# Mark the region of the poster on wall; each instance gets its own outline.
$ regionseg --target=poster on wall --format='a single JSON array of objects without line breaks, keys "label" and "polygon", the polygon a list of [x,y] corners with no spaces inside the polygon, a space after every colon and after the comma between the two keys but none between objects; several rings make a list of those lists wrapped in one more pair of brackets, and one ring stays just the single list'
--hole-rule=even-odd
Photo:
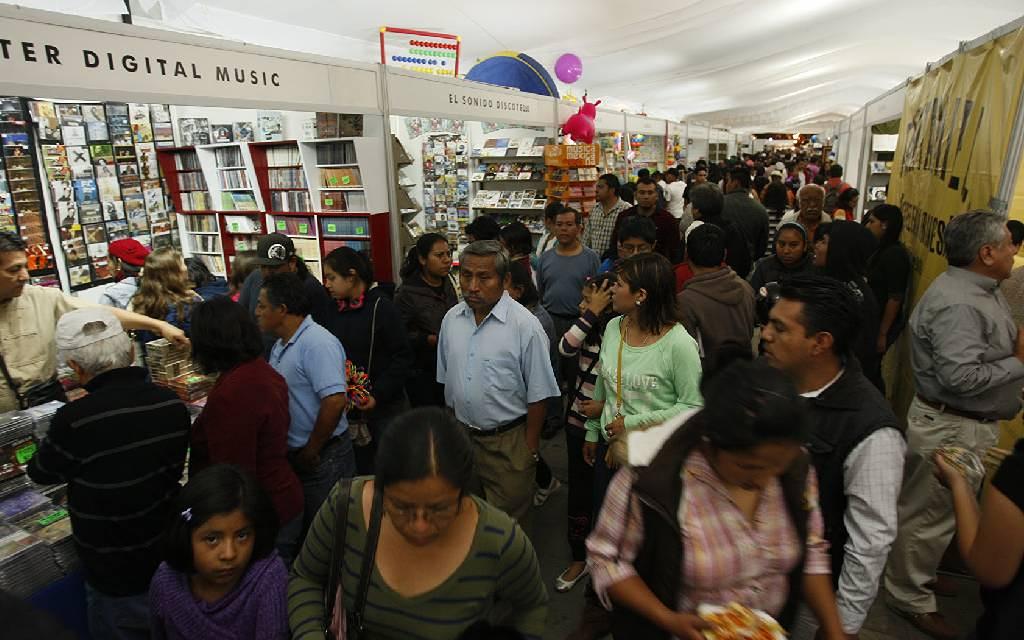
[{"label": "poster on wall", "polygon": [[[911,299],[915,304],[935,278],[947,268],[943,235],[947,221],[957,214],[977,208],[987,208],[998,190],[1007,156],[1012,124],[1017,113],[1024,77],[1024,27],[968,51],[961,52],[908,84],[896,151],[886,200],[901,207],[904,217],[903,240],[912,257]],[[889,378],[897,382],[891,398],[898,414],[906,409],[914,392],[910,372],[909,349],[904,335],[894,356],[888,359]],[[1024,436],[1020,421],[1003,425],[1001,446],[1011,447],[1016,438]],[[1010,215],[1024,218],[1024,212],[1016,208]]]}]

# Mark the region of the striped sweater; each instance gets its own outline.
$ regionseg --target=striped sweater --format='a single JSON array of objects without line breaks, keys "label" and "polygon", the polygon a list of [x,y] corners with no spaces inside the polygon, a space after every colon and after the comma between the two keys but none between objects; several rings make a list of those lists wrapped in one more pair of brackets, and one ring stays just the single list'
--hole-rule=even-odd
[{"label": "striped sweater", "polygon": [[[476,535],[466,558],[456,571],[436,588],[414,597],[403,597],[389,587],[375,568],[372,574],[364,616],[365,640],[455,640],[473,623],[487,616],[495,600],[505,601],[502,610],[512,612],[513,619],[505,621],[529,638],[540,638],[545,628],[548,600],[533,547],[523,531],[507,515],[474,496],[479,514]],[[335,515],[339,494],[337,485],[315,518],[302,549],[293,566],[288,588],[288,609],[292,637],[296,640],[321,640],[324,636],[324,591],[328,578],[329,560],[335,535]],[[346,609],[353,607],[366,539],[365,518],[360,497],[367,478],[357,478],[352,483],[345,554],[342,563],[342,582]]]},{"label": "striped sweater", "polygon": [[597,334],[597,341],[592,344],[586,342],[588,335],[592,332],[599,319],[593,312],[587,309],[582,317],[578,318],[561,339],[559,345],[559,352],[566,357],[579,356],[578,370],[583,379],[582,386],[578,377],[574,382],[573,392],[579,386],[579,391],[572,400],[567,417],[567,424],[585,430],[586,417],[581,413],[580,403],[593,398],[594,386],[598,376],[600,366],[598,362],[601,344],[601,336]]}]

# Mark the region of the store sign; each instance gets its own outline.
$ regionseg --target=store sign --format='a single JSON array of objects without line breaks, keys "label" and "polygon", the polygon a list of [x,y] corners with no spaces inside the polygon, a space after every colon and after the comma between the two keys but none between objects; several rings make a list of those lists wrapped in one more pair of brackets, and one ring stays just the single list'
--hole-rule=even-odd
[{"label": "store sign", "polygon": [[0,17],[0,89],[3,93],[55,97],[111,99],[120,94],[141,100],[150,95],[154,101],[211,104],[222,102],[236,106],[247,103],[257,106],[326,107],[330,105],[377,108],[377,93],[374,71],[343,68],[273,57],[22,20]]},{"label": "store sign", "polygon": [[551,102],[526,93],[480,89],[475,85],[463,82],[448,82],[427,78],[388,73],[388,94],[391,111],[397,114],[411,116],[433,116],[454,117],[462,119],[551,126],[555,110]]}]

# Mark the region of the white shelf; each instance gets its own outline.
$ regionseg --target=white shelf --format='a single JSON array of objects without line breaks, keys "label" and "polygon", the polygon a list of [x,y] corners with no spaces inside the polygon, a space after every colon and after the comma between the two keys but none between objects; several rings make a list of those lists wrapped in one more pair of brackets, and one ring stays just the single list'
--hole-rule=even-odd
[{"label": "white shelf", "polygon": [[360,165],[357,163],[345,163],[343,164],[317,164],[316,166],[319,168],[331,168],[352,167],[357,167]]},{"label": "white shelf", "polygon": [[219,171],[220,170],[237,170],[244,169],[248,168],[243,165],[243,166],[221,167],[217,167]]},{"label": "white shelf", "polygon": [[319,187],[319,191],[365,191],[365,187],[359,186],[361,187]]},{"label": "white shelf", "polygon": [[255,190],[252,188],[221,188],[220,191],[233,192],[246,191],[246,192]]},{"label": "white shelf", "polygon": [[285,234],[290,238],[297,239],[314,240],[319,239],[315,236],[289,234]]},{"label": "white shelf", "polygon": [[186,228],[185,232],[194,235],[209,235],[216,236],[220,235],[219,232],[196,231],[188,230]]}]

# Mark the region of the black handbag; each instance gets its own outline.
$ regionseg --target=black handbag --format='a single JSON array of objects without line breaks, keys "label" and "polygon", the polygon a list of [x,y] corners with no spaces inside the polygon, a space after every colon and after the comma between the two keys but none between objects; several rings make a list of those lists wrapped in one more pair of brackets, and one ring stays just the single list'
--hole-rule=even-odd
[{"label": "black handbag", "polygon": [[3,376],[7,385],[15,395],[19,409],[23,410],[53,401],[68,402],[62,385],[55,379],[32,385],[22,391],[14,381],[9,371],[2,354],[0,354],[0,372]]},{"label": "black handbag", "polygon": [[[346,621],[341,637],[345,640],[360,640],[364,633],[364,615],[370,579],[375,561],[375,555],[381,526],[383,493],[379,486],[375,486],[370,518],[357,590],[355,594],[353,610],[345,612]],[[342,640],[334,635],[332,628],[338,591],[341,587],[341,574],[348,527],[349,504],[351,499],[352,479],[346,478],[340,481],[338,493],[339,501],[336,511],[334,545],[331,551],[328,580],[328,587],[324,594],[325,615],[324,622],[325,635],[328,640]],[[361,501],[361,495],[355,498]]]}]

